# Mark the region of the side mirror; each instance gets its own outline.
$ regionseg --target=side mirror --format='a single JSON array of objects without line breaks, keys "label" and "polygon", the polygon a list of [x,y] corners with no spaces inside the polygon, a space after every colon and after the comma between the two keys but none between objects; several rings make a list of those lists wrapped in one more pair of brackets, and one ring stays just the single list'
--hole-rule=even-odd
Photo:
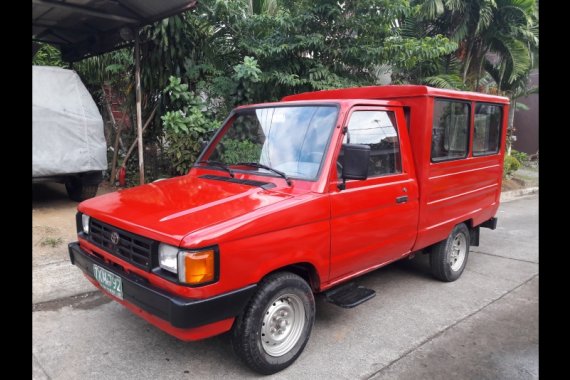
[{"label": "side mirror", "polygon": [[342,187],[338,185],[341,190],[345,188],[345,183],[346,179],[363,180],[367,179],[368,174],[370,151],[370,145],[350,144],[343,144],[342,147],[341,155],[342,175],[343,182]]}]

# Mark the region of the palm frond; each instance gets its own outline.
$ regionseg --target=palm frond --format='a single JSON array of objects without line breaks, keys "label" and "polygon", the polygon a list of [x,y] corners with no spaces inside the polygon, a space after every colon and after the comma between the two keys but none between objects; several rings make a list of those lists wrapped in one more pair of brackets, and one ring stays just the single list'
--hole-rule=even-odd
[{"label": "palm frond", "polygon": [[400,36],[413,38],[422,37],[422,32],[421,23],[418,19],[414,17],[406,18],[402,23],[400,29],[399,27],[399,32]]},{"label": "palm frond", "polygon": [[459,90],[464,89],[464,87],[462,79],[459,75],[455,74],[441,74],[439,75],[427,77],[423,79],[423,83],[427,85],[439,88],[454,89]]},{"label": "palm frond", "polygon": [[505,38],[496,38],[491,45],[491,51],[498,52],[501,56],[505,57],[502,61],[503,64],[509,72],[505,72],[508,83],[513,83],[513,82],[517,76],[526,72],[530,69],[532,63],[529,49],[522,41],[507,37]]},{"label": "palm frond", "polygon": [[429,20],[433,20],[437,18],[441,14],[444,12],[444,5],[443,0],[427,0],[421,5],[421,9],[420,13],[425,19]]},{"label": "palm frond", "polygon": [[479,20],[478,20],[475,32],[480,34],[483,30],[487,29],[492,22],[493,21],[496,8],[496,4],[493,2],[485,2],[479,10]]},{"label": "palm frond", "polygon": [[464,0],[446,0],[445,2],[445,6],[449,9],[454,12],[464,12],[468,3]]}]

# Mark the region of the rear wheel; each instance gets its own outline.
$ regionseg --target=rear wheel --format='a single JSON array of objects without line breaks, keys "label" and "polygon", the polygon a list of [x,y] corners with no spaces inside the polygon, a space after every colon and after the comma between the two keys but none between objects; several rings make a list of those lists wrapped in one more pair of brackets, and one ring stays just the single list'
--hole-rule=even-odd
[{"label": "rear wheel", "polygon": [[432,274],[441,281],[450,282],[457,280],[461,275],[466,265],[469,253],[470,241],[470,235],[469,230],[465,224],[462,223],[455,226],[447,239],[431,247],[430,252],[430,265]]},{"label": "rear wheel", "polygon": [[261,374],[271,374],[279,371],[289,366],[296,360],[303,350],[309,338],[315,318],[315,306],[313,294],[311,288],[301,277],[289,272],[280,272],[268,276],[260,283],[257,291],[244,312],[237,318],[232,331],[232,344],[235,352],[249,367]]},{"label": "rear wheel", "polygon": [[66,181],[65,184],[66,188],[69,198],[75,201],[80,202],[85,200],[96,196],[98,188],[98,184],[86,184],[82,182],[81,178],[74,177]]}]

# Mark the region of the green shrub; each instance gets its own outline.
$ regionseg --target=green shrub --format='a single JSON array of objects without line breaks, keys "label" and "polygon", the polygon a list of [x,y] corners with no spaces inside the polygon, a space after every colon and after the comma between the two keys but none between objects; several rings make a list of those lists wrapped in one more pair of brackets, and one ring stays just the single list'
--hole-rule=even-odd
[{"label": "green shrub", "polygon": [[511,152],[511,156],[515,158],[522,164],[526,163],[529,159],[528,154],[512,149]]},{"label": "green shrub", "polygon": [[201,143],[208,140],[211,132],[215,130],[218,125],[214,122],[208,120],[198,106],[191,106],[185,115],[181,110],[166,112],[162,117],[166,141],[167,140],[166,153],[176,174],[181,175],[186,174],[197,158],[201,151]]},{"label": "green shrub", "polygon": [[180,78],[172,76],[169,79],[169,84],[164,90],[169,102],[168,111],[161,116],[165,140],[165,152],[171,163],[174,174],[179,175],[186,174],[197,158],[201,151],[202,142],[208,141],[211,134],[217,128],[218,124],[207,117],[203,111],[205,106],[202,100],[188,89],[188,84],[182,83]]},{"label": "green shrub", "polygon": [[505,155],[504,161],[504,165],[503,176],[506,178],[510,177],[514,172],[520,168],[521,164],[514,156],[511,156]]}]

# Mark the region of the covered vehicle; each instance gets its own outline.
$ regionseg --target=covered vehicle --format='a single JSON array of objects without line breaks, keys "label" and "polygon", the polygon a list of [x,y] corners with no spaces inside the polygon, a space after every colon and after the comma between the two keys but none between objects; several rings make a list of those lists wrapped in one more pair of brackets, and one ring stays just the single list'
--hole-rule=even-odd
[{"label": "covered vehicle", "polygon": [[65,184],[69,197],[76,201],[81,201],[95,196],[99,185],[103,177],[103,171],[107,169],[106,145],[103,120],[96,104],[76,72],[58,67],[32,66],[32,182],[55,181]]}]

